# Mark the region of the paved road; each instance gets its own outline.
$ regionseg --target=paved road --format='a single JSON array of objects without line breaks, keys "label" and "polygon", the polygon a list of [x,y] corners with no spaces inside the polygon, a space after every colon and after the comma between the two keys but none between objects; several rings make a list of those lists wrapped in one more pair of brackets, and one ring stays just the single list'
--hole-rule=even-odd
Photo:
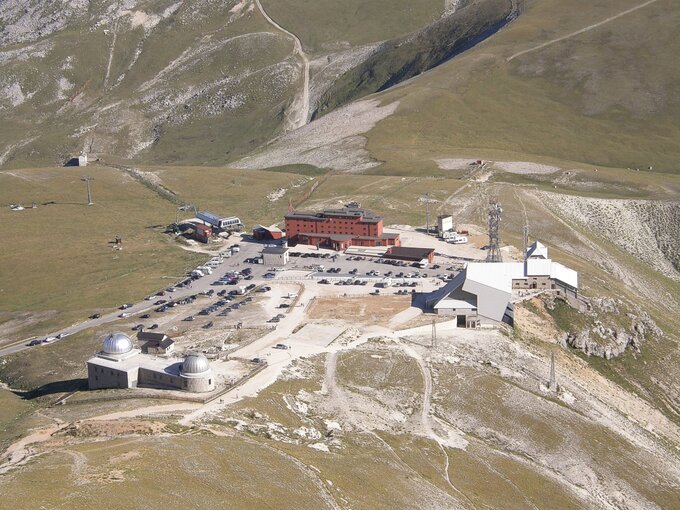
[{"label": "paved road", "polygon": [[[140,315],[158,307],[153,304],[156,300],[164,299],[169,300],[178,300],[211,289],[227,288],[210,286],[213,282],[226,274],[230,270],[240,270],[247,266],[253,269],[254,280],[263,280],[263,276],[267,269],[261,265],[245,264],[244,260],[258,255],[262,248],[262,244],[250,242],[240,242],[241,251],[228,258],[214,270],[212,275],[207,275],[193,282],[189,288],[182,288],[172,293],[168,292],[162,297],[156,297],[151,300],[142,300],[124,311],[130,314],[130,316]],[[70,335],[91,328],[119,320],[119,316],[124,310],[115,310],[96,319],[90,319],[44,336],[55,336],[60,333]],[[28,339],[7,347],[0,349],[0,357],[27,349]],[[206,262],[212,256],[206,255]]]}]

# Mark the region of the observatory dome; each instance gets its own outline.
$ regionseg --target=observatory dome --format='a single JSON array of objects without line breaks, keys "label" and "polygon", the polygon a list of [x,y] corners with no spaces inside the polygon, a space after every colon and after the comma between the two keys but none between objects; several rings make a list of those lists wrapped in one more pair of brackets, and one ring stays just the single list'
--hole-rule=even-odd
[{"label": "observatory dome", "polygon": [[184,375],[197,375],[205,373],[210,370],[210,366],[209,362],[206,357],[201,354],[189,354],[185,359],[182,366],[181,373]]},{"label": "observatory dome", "polygon": [[125,334],[121,332],[115,332],[106,336],[103,343],[102,352],[106,354],[115,355],[121,355],[132,351],[134,346],[132,340]]}]

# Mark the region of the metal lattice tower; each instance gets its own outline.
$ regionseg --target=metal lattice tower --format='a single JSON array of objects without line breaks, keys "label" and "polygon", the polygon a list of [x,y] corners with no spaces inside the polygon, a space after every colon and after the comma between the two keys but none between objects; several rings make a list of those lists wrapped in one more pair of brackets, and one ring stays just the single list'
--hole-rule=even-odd
[{"label": "metal lattice tower", "polygon": [[500,238],[499,233],[502,210],[501,205],[495,200],[491,200],[489,206],[488,220],[489,236],[489,246],[486,261],[489,262],[502,262],[502,255],[500,249]]},{"label": "metal lattice tower", "polygon": [[90,181],[94,180],[94,178],[89,176],[84,176],[81,180],[86,182],[88,199],[88,204],[86,205],[90,206],[94,204],[93,203],[91,193]]}]

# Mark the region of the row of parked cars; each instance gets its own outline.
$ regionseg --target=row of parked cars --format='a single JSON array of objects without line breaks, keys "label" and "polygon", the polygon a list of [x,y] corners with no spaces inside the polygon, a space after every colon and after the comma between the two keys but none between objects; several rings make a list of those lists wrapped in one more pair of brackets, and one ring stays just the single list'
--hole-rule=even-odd
[{"label": "row of parked cars", "polygon": [[[211,314],[231,303],[237,296],[241,295],[240,290],[233,290],[228,292],[225,290],[221,290],[217,294],[221,299],[199,311],[198,315],[206,316]],[[231,304],[228,308],[226,308],[219,313],[218,316],[226,316],[232,311],[240,308],[253,301],[253,297],[248,296],[239,302]],[[257,286],[255,284],[251,284],[245,287],[247,293],[252,290]],[[189,316],[182,320],[187,321],[193,321],[195,316]],[[214,293],[214,289],[210,291],[210,294]]]},{"label": "row of parked cars", "polygon": [[72,333],[60,333],[55,336],[48,336],[43,339],[35,339],[30,341],[27,345],[30,346],[34,346],[43,344],[47,344],[63,338],[70,335]]}]

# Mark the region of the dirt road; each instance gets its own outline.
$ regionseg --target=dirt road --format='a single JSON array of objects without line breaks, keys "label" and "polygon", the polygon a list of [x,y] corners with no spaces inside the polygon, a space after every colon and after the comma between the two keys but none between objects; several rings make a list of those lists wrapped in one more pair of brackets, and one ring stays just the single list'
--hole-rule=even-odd
[{"label": "dirt road", "polygon": [[543,48],[562,41],[576,36],[599,27],[614,20],[638,10],[658,1],[656,0],[649,0],[634,7],[621,12],[597,23],[590,25],[579,30],[558,38],[556,38],[536,46],[516,53],[507,58],[507,63],[520,56]]},{"label": "dirt road", "polygon": [[254,1],[263,17],[275,28],[292,38],[294,42],[294,53],[298,55],[301,59],[303,64],[303,86],[292,103],[286,117],[285,131],[294,130],[307,124],[309,115],[309,103],[310,62],[302,47],[300,39],[294,34],[281,26],[269,16],[261,4],[260,0]]}]

